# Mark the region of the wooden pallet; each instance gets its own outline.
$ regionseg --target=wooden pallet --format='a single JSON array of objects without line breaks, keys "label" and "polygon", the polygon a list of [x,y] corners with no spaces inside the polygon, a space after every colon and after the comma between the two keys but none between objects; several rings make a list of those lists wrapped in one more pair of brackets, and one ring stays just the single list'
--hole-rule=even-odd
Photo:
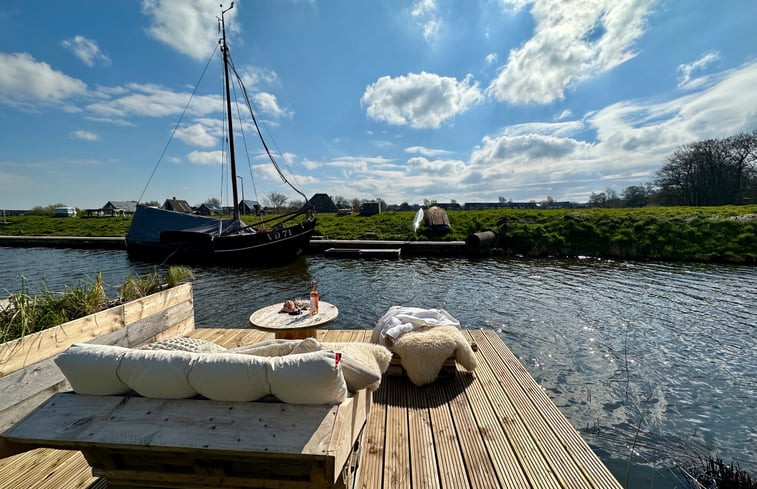
[{"label": "wooden pallet", "polygon": [[7,431],[4,436],[12,443],[55,448],[80,450],[93,469],[94,475],[106,478],[110,487],[157,487],[188,488],[200,485],[223,488],[269,487],[292,488],[302,487],[329,488],[341,485],[342,470],[352,453],[371,406],[371,397],[363,389],[338,405],[294,405],[277,402],[219,402],[197,399],[168,400],[120,396],[87,396],[70,393],[57,394],[22,422]]}]

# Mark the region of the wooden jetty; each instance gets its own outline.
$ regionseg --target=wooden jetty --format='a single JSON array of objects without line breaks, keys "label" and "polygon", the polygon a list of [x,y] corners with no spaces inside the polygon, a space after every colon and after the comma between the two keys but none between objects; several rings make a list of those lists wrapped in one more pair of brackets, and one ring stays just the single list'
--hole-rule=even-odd
[{"label": "wooden jetty", "polygon": [[[472,374],[459,369],[455,374],[423,387],[412,386],[403,376],[384,376],[381,386],[373,395],[373,402],[356,456],[346,467],[345,486],[366,489],[393,488],[596,488],[621,488],[617,481],[493,330],[464,330],[470,341],[476,343],[479,366]],[[38,449],[0,459],[0,489],[107,489],[106,481],[91,476],[91,469],[80,452],[49,449]],[[246,329],[209,329],[192,329],[187,336],[208,340],[226,347],[235,347],[271,339],[272,333]],[[371,331],[326,329],[317,332],[321,341],[369,341]]]}]

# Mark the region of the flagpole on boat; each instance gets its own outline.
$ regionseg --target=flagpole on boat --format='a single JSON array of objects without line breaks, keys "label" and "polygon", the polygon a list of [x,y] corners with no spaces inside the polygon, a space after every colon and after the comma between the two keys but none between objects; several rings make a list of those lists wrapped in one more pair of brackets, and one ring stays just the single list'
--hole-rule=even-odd
[{"label": "flagpole on boat", "polygon": [[232,111],[231,104],[228,59],[229,55],[226,40],[224,14],[235,7],[233,1],[229,8],[222,11],[221,21],[222,31],[222,48],[224,64],[224,71],[226,98],[228,125],[228,130],[229,148],[231,165],[231,175],[233,195],[233,217],[236,222],[240,221],[239,210],[235,156],[232,117]]}]

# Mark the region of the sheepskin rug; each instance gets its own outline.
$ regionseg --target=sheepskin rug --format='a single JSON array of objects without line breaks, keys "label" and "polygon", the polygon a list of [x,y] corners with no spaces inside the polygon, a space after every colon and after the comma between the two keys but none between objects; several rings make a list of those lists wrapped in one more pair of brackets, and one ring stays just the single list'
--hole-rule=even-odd
[{"label": "sheepskin rug", "polygon": [[473,371],[477,366],[477,359],[470,345],[460,330],[454,326],[437,326],[439,327],[422,328],[402,334],[389,349],[398,355],[410,381],[417,386],[426,385],[436,380],[446,360],[452,357],[468,371]]}]

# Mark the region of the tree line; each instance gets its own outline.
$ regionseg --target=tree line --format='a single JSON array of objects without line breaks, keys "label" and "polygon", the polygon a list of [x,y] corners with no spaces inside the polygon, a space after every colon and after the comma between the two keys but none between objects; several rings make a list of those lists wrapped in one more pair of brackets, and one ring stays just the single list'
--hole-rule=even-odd
[{"label": "tree line", "polygon": [[709,139],[684,145],[667,157],[665,165],[657,171],[653,181],[642,185],[629,186],[620,194],[609,188],[604,192],[590,194],[588,205],[595,207],[642,207],[648,205],[716,206],[734,204],[744,204],[757,203],[757,129],[751,133],[744,133],[722,139]]}]

